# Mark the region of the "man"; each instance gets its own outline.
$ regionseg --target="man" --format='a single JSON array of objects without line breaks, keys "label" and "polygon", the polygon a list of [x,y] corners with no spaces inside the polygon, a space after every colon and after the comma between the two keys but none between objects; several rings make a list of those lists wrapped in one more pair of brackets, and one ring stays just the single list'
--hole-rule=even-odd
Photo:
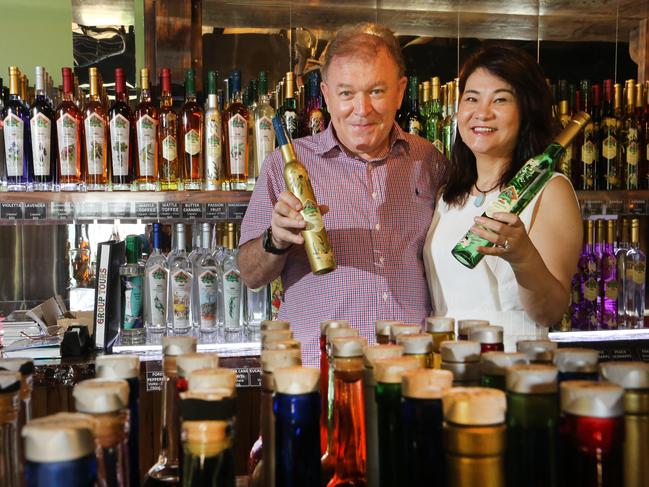
[{"label": "man", "polygon": [[278,150],[268,157],[263,166],[242,225],[238,260],[242,278],[248,287],[258,288],[281,274],[286,294],[280,308],[280,318],[290,321],[295,337],[302,342],[303,364],[317,367],[319,356],[319,322],[330,319],[347,319],[365,338],[374,339],[373,322],[378,319],[393,319],[420,324],[431,311],[422,258],[422,248],[432,217],[438,181],[442,173],[444,159],[427,140],[404,133],[393,120],[405,91],[404,63],[398,42],[387,28],[373,24],[361,24],[341,29],[328,47],[322,69],[322,90],[332,121],[325,132],[293,141],[298,159],[305,165],[324,215],[324,221],[337,263],[336,271],[318,276],[311,273],[300,232],[304,227],[300,201],[285,190],[282,156]]}]

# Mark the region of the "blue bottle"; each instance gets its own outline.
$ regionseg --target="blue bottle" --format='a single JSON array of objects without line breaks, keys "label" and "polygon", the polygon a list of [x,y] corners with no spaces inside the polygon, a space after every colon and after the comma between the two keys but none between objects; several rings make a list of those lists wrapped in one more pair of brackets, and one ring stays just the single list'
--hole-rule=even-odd
[{"label": "blue bottle", "polygon": [[9,70],[10,80],[10,93],[1,116],[3,120],[7,190],[12,191],[28,191],[31,180],[30,170],[32,170],[31,159],[30,118],[29,110],[20,96],[19,82],[20,72],[16,66],[11,66]]}]

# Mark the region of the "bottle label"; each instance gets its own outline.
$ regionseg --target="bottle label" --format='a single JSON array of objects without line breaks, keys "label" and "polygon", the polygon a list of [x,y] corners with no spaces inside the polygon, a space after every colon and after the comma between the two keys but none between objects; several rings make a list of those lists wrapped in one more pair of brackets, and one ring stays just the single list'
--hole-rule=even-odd
[{"label": "bottle label", "polygon": [[256,147],[255,147],[258,164],[257,170],[260,170],[262,162],[275,150],[275,135],[271,120],[267,117],[262,117],[256,121],[255,140]]},{"label": "bottle label", "polygon": [[598,293],[598,289],[597,280],[591,277],[584,282],[584,289],[583,294],[586,301],[593,302],[597,300]]},{"label": "bottle label", "polygon": [[131,276],[129,277],[123,277],[124,295],[125,302],[124,307],[123,327],[125,330],[143,328],[142,313],[142,276]]},{"label": "bottle label", "polygon": [[166,323],[167,284],[167,277],[168,271],[160,265],[155,265],[147,271],[149,308],[151,325],[158,327],[164,327]]},{"label": "bottle label", "polygon": [[221,177],[222,155],[221,137],[222,133],[221,120],[218,113],[211,113],[206,115],[205,120],[206,133],[205,138],[206,145],[205,152],[205,170],[206,178],[212,180],[217,180]]},{"label": "bottle label", "polygon": [[310,113],[308,122],[309,134],[312,135],[325,131],[325,119],[324,115],[322,111],[318,109],[315,109]]},{"label": "bottle label", "polygon": [[605,297],[611,300],[617,300],[618,296],[618,284],[616,280],[612,280],[604,283],[605,288],[604,291]]},{"label": "bottle label", "polygon": [[318,206],[315,202],[310,200],[306,200],[303,205],[303,208],[300,213],[303,217],[305,221],[306,225],[304,230],[309,231],[318,232],[324,228],[324,225],[321,213]]},{"label": "bottle label", "polygon": [[[487,208],[485,212],[488,217],[493,218],[493,215],[498,212],[511,212],[527,189],[532,186],[533,182],[543,175],[547,169],[547,164],[548,159],[544,156],[532,157],[527,161],[514,177],[512,181],[513,184],[503,190],[496,199]],[[520,188],[520,194],[517,188]]]},{"label": "bottle label", "polygon": [[183,270],[178,270],[171,275],[172,283],[171,287],[173,303],[173,327],[189,327],[190,325],[189,319],[191,292],[191,284],[192,276],[187,272]]},{"label": "bottle label", "polygon": [[572,144],[570,144],[566,149],[560,161],[559,168],[560,172],[569,178],[571,177],[571,171],[572,159],[573,155]]},{"label": "bottle label", "polygon": [[238,113],[231,117],[228,123],[229,162],[230,174],[245,174],[247,146],[248,140],[248,120]]},{"label": "bottle label", "polygon": [[594,135],[593,124],[589,123],[584,130],[584,142],[581,148],[581,160],[584,165],[589,166],[593,165],[595,163],[596,157],[595,145],[593,141],[594,139]]},{"label": "bottle label", "polygon": [[49,176],[51,169],[50,165],[51,155],[51,120],[41,112],[34,117],[30,121],[32,143],[32,149],[34,173],[35,176]]},{"label": "bottle label", "polygon": [[629,128],[627,134],[627,146],[626,161],[628,165],[632,165],[637,166],[639,159],[638,132],[637,128]]},{"label": "bottle label", "polygon": [[185,152],[191,156],[197,155],[201,149],[201,144],[200,135],[195,129],[191,129],[190,131],[185,134],[184,142],[185,144]]},{"label": "bottle label", "polygon": [[68,177],[77,175],[77,156],[81,141],[77,138],[78,134],[78,120],[70,114],[66,113],[57,120],[57,126],[58,146],[61,176],[66,176]]},{"label": "bottle label", "polygon": [[88,175],[103,175],[105,170],[104,166],[106,153],[105,154],[106,142],[106,125],[104,120],[98,113],[93,113],[88,117],[84,121],[85,130],[87,165]]},{"label": "bottle label", "polygon": [[444,146],[442,140],[438,139],[433,140],[433,144],[438,151],[442,154],[444,154]]},{"label": "bottle label", "polygon": [[416,119],[412,119],[408,121],[408,133],[414,135],[421,136],[422,130],[423,132],[421,123],[417,120]]},{"label": "bottle label", "polygon": [[226,328],[232,328],[240,326],[240,314],[241,294],[242,292],[239,274],[233,269],[224,273],[223,278],[224,310],[224,324]]},{"label": "bottle label", "polygon": [[297,113],[293,111],[288,111],[284,113],[284,122],[288,133],[291,139],[298,137],[298,122]]},{"label": "bottle label", "polygon": [[200,326],[204,328],[214,328],[216,324],[217,301],[218,295],[217,276],[215,272],[211,270],[207,270],[199,275],[198,284],[199,288],[200,322]]},{"label": "bottle label", "polygon": [[23,177],[24,139],[24,121],[13,113],[9,113],[5,118],[3,122],[4,126],[5,154],[7,173],[7,177]]},{"label": "bottle label", "polygon": [[607,135],[602,142],[602,155],[605,159],[610,160],[614,160],[617,156],[617,140],[615,134],[617,123],[616,119],[612,118],[605,118],[603,124],[603,132]]},{"label": "bottle label", "polygon": [[631,281],[639,286],[643,286],[645,284],[646,264],[644,261],[629,262],[626,273],[627,275],[627,280],[631,280]]},{"label": "bottle label", "polygon": [[171,162],[177,160],[177,143],[175,137],[169,135],[163,139],[162,144],[162,157],[166,160]]},{"label": "bottle label", "polygon": [[158,121],[147,115],[143,115],[136,123],[138,155],[138,168],[140,177],[155,177],[156,163],[158,155],[157,138],[157,131]]},{"label": "bottle label", "polygon": [[116,176],[128,176],[128,171],[130,135],[130,121],[121,114],[117,114],[110,120],[109,125],[111,145],[112,161],[112,174]]}]

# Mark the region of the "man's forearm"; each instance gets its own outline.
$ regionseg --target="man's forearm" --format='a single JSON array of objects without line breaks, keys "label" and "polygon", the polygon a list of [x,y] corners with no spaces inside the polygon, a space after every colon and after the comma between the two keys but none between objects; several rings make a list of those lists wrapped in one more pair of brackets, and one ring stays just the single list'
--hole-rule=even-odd
[{"label": "man's forearm", "polygon": [[238,255],[238,263],[242,279],[247,286],[252,289],[256,289],[268,283],[277,277],[282,270],[286,261],[287,254],[281,255],[276,255],[265,251],[262,245],[262,237],[259,237],[246,243],[240,247]]}]

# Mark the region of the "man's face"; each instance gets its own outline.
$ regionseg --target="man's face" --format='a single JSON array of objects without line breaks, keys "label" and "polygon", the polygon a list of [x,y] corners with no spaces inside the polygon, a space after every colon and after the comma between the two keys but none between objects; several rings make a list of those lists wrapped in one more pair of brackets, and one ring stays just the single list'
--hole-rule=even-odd
[{"label": "man's face", "polygon": [[366,160],[372,159],[385,154],[389,145],[389,136],[395,117],[396,112],[400,105],[407,81],[405,77],[399,78],[398,67],[383,48],[375,58],[368,59],[351,56],[333,58],[322,84],[322,90],[338,139],[349,151]]}]

